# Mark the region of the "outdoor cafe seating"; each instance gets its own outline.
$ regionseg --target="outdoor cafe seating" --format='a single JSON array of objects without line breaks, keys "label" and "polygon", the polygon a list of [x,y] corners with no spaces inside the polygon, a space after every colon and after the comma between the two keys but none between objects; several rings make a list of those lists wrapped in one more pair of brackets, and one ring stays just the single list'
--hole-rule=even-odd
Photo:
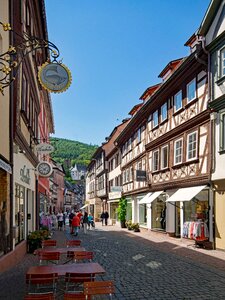
[{"label": "outdoor cafe seating", "polygon": [[75,292],[83,292],[84,288],[83,287],[83,283],[86,282],[94,281],[95,279],[95,274],[91,273],[87,273],[83,274],[81,273],[67,272],[65,276],[65,290],[66,292],[70,291]]},{"label": "outdoor cafe seating", "polygon": [[60,252],[55,251],[51,252],[50,251],[44,252],[46,251],[41,251],[39,252],[38,253],[39,261],[39,265],[42,265],[43,263],[47,264],[51,263],[56,264],[58,264],[60,259]]},{"label": "outdoor cafe seating", "polygon": [[94,254],[92,251],[68,251],[67,253],[67,257],[70,258],[72,258],[74,262],[82,261],[83,262],[89,261],[90,263],[93,260]]},{"label": "outdoor cafe seating", "polygon": [[40,273],[30,274],[26,274],[26,286],[27,294],[38,294],[40,295],[42,293],[51,293],[55,294],[56,292],[57,285],[58,281],[58,274],[54,272],[50,272],[52,273],[46,273],[44,274]]},{"label": "outdoor cafe seating", "polygon": [[66,242],[66,246],[69,247],[80,246],[81,244],[81,240],[67,240]]},{"label": "outdoor cafe seating", "polygon": [[54,300],[55,298],[54,294],[52,293],[43,293],[45,294],[41,293],[43,294],[29,294],[25,295],[24,300]]},{"label": "outdoor cafe seating", "polygon": [[64,295],[64,300],[69,300],[76,299],[83,300],[87,299],[91,299],[92,296],[102,295],[106,295],[110,298],[108,299],[112,299],[112,295],[114,294],[115,290],[113,281],[93,281],[89,282],[84,282],[84,292],[79,294],[71,293],[67,293],[67,291]]},{"label": "outdoor cafe seating", "polygon": [[42,248],[49,247],[56,247],[57,243],[57,241],[55,240],[49,239],[47,240],[43,240],[41,243]]}]

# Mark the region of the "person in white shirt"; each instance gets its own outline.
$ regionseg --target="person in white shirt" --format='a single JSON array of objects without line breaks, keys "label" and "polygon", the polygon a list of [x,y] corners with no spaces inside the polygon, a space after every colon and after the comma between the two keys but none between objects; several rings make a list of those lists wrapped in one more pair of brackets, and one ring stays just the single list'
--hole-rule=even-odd
[{"label": "person in white shirt", "polygon": [[58,223],[58,228],[61,232],[62,229],[63,223],[63,214],[61,209],[60,211],[57,215]]}]

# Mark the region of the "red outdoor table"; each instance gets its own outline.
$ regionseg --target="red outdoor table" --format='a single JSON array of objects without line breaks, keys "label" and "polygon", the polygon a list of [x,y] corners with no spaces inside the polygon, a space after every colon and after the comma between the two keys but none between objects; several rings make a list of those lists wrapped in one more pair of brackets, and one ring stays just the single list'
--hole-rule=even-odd
[{"label": "red outdoor table", "polygon": [[100,264],[96,263],[74,263],[72,264],[57,265],[39,266],[33,266],[28,269],[27,273],[28,275],[39,274],[56,273],[60,276],[64,276],[68,272],[84,274],[91,274],[89,273],[96,274],[103,274],[106,272],[102,266]]},{"label": "red outdoor table", "polygon": [[59,252],[61,254],[67,254],[68,251],[86,251],[84,247],[77,246],[75,247],[59,247],[61,248],[55,247],[41,248],[34,251],[34,254],[37,255],[39,254],[37,253],[46,252]]}]

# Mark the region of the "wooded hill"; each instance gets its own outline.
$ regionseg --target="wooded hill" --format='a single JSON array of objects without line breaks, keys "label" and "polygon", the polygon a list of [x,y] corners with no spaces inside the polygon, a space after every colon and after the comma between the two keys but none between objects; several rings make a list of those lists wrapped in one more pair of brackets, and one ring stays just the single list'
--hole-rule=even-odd
[{"label": "wooded hill", "polygon": [[54,137],[50,138],[50,143],[54,146],[55,150],[51,155],[52,159],[59,163],[63,164],[64,168],[66,172],[66,176],[70,177],[69,172],[68,172],[70,167],[75,165],[75,164],[79,165],[86,166],[88,165],[93,154],[99,146],[95,145],[90,145],[76,141],[74,141],[66,139]]}]

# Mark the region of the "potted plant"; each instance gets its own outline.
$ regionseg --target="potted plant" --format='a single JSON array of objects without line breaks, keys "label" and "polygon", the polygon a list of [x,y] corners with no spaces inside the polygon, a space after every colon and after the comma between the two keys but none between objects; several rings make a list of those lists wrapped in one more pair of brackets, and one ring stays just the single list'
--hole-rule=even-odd
[{"label": "potted plant", "polygon": [[132,225],[131,226],[134,232],[140,232],[140,230],[139,223],[132,223]]},{"label": "potted plant", "polygon": [[41,244],[42,240],[49,239],[49,230],[45,229],[40,229],[42,230],[37,230],[29,233],[29,235],[27,237],[28,253],[33,253],[34,251],[35,250],[41,247]]},{"label": "potted plant", "polygon": [[129,221],[125,221],[127,222],[125,223],[128,230],[132,230],[132,220],[127,220]]},{"label": "potted plant", "polygon": [[117,210],[118,215],[118,219],[119,219],[121,224],[121,228],[126,228],[126,223],[125,225],[126,219],[126,215],[127,201],[125,197],[121,197],[120,201],[119,199],[119,204]]}]

